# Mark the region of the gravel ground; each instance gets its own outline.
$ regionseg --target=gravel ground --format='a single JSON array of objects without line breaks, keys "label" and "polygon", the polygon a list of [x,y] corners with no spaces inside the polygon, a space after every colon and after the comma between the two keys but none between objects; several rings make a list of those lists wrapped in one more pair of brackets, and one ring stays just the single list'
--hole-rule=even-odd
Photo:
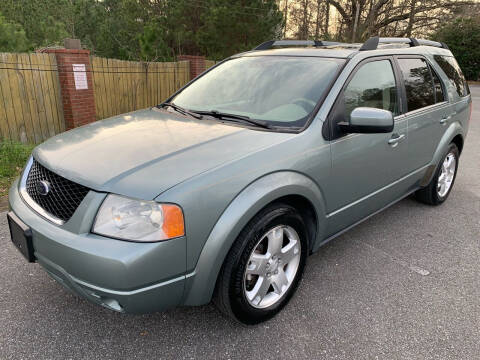
[{"label": "gravel ground", "polygon": [[277,317],[266,323],[253,327],[239,326],[226,319],[211,305],[195,308],[179,308],[163,313],[141,316],[118,314],[91,304],[70,294],[47,276],[39,266],[26,263],[17,250],[10,244],[5,213],[0,214],[0,359],[54,359],[235,358],[276,359],[284,358],[373,359],[472,359],[480,356],[480,142],[480,87],[473,87],[474,111],[455,186],[446,204],[436,208],[423,205],[408,198],[346,233],[309,258],[303,282],[291,302]]}]

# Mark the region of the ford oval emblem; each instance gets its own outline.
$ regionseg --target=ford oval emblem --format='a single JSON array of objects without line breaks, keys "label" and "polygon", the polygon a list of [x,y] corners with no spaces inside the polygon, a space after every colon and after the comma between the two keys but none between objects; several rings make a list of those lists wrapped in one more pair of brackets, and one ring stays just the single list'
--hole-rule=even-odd
[{"label": "ford oval emblem", "polygon": [[44,180],[39,180],[36,185],[36,189],[38,194],[43,196],[47,196],[51,189],[51,186],[49,182]]}]

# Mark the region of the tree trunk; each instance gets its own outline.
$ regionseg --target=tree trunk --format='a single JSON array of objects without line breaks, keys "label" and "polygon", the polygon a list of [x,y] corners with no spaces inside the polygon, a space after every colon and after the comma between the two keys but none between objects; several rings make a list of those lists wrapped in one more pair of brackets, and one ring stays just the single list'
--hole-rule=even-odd
[{"label": "tree trunk", "polygon": [[416,0],[411,0],[410,11],[410,13],[408,25],[406,31],[406,36],[411,38],[413,25],[415,21],[415,12]]},{"label": "tree trunk", "polygon": [[304,39],[308,39],[308,15],[308,8],[309,0],[304,0],[303,19],[303,23],[301,31],[301,38]]},{"label": "tree trunk", "polygon": [[359,1],[356,1],[355,6],[355,16],[353,29],[352,36],[352,43],[355,43],[358,24],[359,18],[359,12],[360,10]]},{"label": "tree trunk", "polygon": [[317,11],[316,18],[315,35],[315,40],[318,40],[319,38],[320,20],[320,9],[321,1],[323,0],[317,0]]},{"label": "tree trunk", "polygon": [[325,22],[324,35],[325,39],[328,39],[329,37],[329,25],[330,9],[330,5],[328,1],[325,1]]}]

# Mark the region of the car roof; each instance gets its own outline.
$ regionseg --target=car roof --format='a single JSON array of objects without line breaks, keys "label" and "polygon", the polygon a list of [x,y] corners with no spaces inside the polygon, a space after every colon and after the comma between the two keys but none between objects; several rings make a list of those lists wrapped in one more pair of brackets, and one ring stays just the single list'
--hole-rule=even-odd
[{"label": "car roof", "polygon": [[341,49],[319,48],[305,48],[299,47],[297,48],[281,48],[265,50],[255,50],[243,53],[236,55],[237,56],[292,56],[315,57],[345,58],[352,57],[350,56],[358,51],[358,49]]},{"label": "car roof", "polygon": [[234,57],[272,56],[288,56],[311,57],[342,58],[351,58],[357,55],[370,56],[401,55],[411,54],[418,55],[430,54],[433,55],[443,55],[452,56],[452,53],[447,49],[428,46],[418,46],[412,47],[408,46],[396,47],[385,45],[373,50],[360,51],[360,43],[358,47],[332,46],[319,48],[311,47],[300,47],[278,48],[263,50],[254,50],[235,55]]},{"label": "car roof", "polygon": [[436,54],[453,56],[445,43],[425,39],[381,37],[375,36],[370,38],[362,44],[358,43],[345,43],[317,40],[272,40],[264,42],[251,51],[245,52],[234,56],[234,57],[245,56],[291,56],[314,57],[345,58],[351,58],[358,55],[362,58],[370,56],[382,55],[423,54]]}]

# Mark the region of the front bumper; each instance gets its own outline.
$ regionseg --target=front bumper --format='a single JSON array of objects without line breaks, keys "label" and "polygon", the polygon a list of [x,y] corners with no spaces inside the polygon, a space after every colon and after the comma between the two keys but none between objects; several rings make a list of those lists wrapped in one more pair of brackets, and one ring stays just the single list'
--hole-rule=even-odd
[{"label": "front bumper", "polygon": [[9,201],[12,211],[32,229],[34,253],[39,264],[56,280],[75,293],[93,302],[117,311],[133,313],[144,313],[160,311],[180,304],[184,294],[186,261],[186,238],[182,237],[163,242],[151,243],[139,243],[116,240],[89,233],[97,210],[106,195],[90,191],[70,220],[62,225],[56,225],[41,217],[26,204],[19,194],[17,183],[10,188]]}]

